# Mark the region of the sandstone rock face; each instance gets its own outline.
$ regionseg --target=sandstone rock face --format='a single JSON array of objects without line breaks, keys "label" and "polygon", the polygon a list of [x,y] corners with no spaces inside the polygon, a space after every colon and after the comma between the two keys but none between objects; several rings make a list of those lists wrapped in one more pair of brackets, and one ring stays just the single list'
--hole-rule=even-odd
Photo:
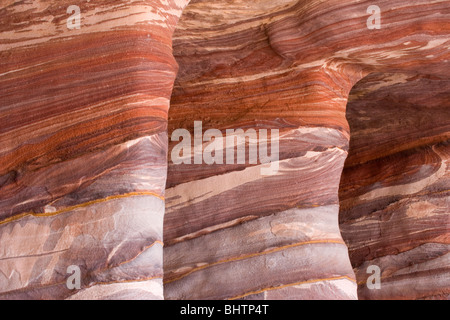
[{"label": "sandstone rock face", "polygon": [[[1,5],[0,76],[1,99],[0,114],[0,297],[5,299],[26,298],[38,299],[63,298],[133,298],[163,299],[162,268],[164,198],[167,161],[167,110],[177,66],[172,54],[171,35],[186,3],[182,1],[33,1],[3,1]],[[69,290],[66,283],[70,266],[77,266],[81,272],[81,291]],[[77,5],[81,13],[80,29],[72,28],[71,5]]]},{"label": "sandstone rock face", "polygon": [[[280,158],[278,175],[261,176],[259,165],[175,165],[169,161],[165,224],[165,296],[170,299],[196,298],[297,299],[352,299],[357,297],[357,283],[360,298],[417,298],[448,292],[448,255],[449,208],[445,142],[449,139],[448,27],[443,19],[449,16],[449,2],[415,1],[407,4],[400,1],[383,1],[377,4],[383,9],[382,29],[367,30],[367,4],[354,1],[260,1],[243,6],[240,2],[218,1],[194,1],[186,8],[174,35],[174,54],[180,65],[169,112],[169,133],[182,127],[192,132],[195,119],[203,122],[203,129],[280,129]],[[378,265],[382,270],[382,290],[366,291],[367,269],[368,265]],[[337,196],[343,165],[349,151],[349,157],[341,184],[340,201]],[[397,218],[380,226],[381,217],[395,213]],[[379,212],[396,199],[402,205]],[[409,197],[427,189],[420,202]],[[341,237],[337,216],[341,201],[340,222],[345,244]],[[423,288],[414,289],[417,281],[426,283]],[[178,143],[170,142],[169,151]],[[351,251],[349,260],[345,243]]]},{"label": "sandstone rock face", "polygon": [[[449,272],[449,170],[448,165],[449,155],[450,83],[448,77],[404,74],[375,74],[365,78],[353,88],[347,110],[347,115],[352,131],[349,155],[341,182],[340,195],[341,204],[340,225],[343,236],[349,246],[351,260],[359,283],[359,298],[364,299],[447,299],[450,293]],[[371,264],[381,268],[382,290],[368,290],[365,284],[368,276],[366,271]]]},{"label": "sandstone rock face", "polygon": [[[368,28],[369,3],[357,1],[227,0],[187,0],[43,1],[8,1],[1,3],[0,50],[0,299],[330,299],[449,298],[449,145],[450,1],[376,1],[381,13],[380,29]],[[201,122],[200,133],[254,130],[277,156],[275,172],[265,174],[268,165],[233,155],[229,163],[195,163],[202,149],[193,148],[180,165],[173,157],[180,142],[172,136],[181,129],[195,137],[194,123]],[[381,290],[369,290],[366,285],[369,265],[381,268]],[[70,265],[81,270],[81,289],[69,290],[66,282]],[[70,27],[68,7],[76,5],[81,11],[80,29]],[[226,153],[226,138],[214,140],[216,160]],[[239,142],[250,150],[254,140]]]}]

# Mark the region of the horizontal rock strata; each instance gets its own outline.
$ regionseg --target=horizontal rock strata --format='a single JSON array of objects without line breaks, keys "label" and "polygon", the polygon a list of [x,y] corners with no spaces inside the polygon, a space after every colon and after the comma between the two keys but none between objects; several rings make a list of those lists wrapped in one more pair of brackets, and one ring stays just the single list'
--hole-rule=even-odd
[{"label": "horizontal rock strata", "polygon": [[[0,4],[0,130],[0,299],[427,299],[448,298],[449,246],[449,137],[448,96],[450,8],[449,0],[377,1],[381,16],[379,29],[369,26],[372,3],[350,0],[309,1],[171,0],[20,1],[8,0]],[[213,143],[201,141],[180,161],[174,161],[179,141],[171,137],[180,129],[194,138],[198,121],[202,124],[200,135],[212,129],[224,136]],[[227,132],[239,129],[254,131],[258,139],[240,140],[229,164],[225,162]],[[261,148],[256,141],[267,143],[275,171],[270,172],[259,153],[257,161],[238,155],[238,148]],[[381,268],[381,290],[370,290],[366,284],[370,265]],[[216,146],[216,160],[223,151],[224,162],[197,164],[201,150]],[[80,288],[71,288],[67,283],[74,267],[80,271]]]},{"label": "horizontal rock strata", "polygon": [[[224,136],[229,129],[278,129],[280,133],[280,157],[278,174],[271,176],[260,176],[261,164],[233,164],[195,165],[193,153],[189,164],[169,164],[164,232],[165,244],[165,294],[168,299],[355,299],[357,283],[361,298],[399,298],[385,293],[364,294],[364,287],[368,274],[361,275],[361,264],[370,262],[372,256],[363,255],[372,236],[365,228],[352,224],[350,210],[359,216],[371,216],[365,209],[353,208],[352,195],[360,191],[358,173],[351,164],[364,163],[374,155],[394,155],[416,146],[448,139],[447,105],[441,105],[432,110],[444,112],[438,123],[430,123],[427,135],[412,132],[405,121],[405,130],[389,125],[396,120],[391,116],[400,112],[400,100],[408,93],[396,85],[403,77],[420,78],[414,85],[434,79],[433,92],[441,96],[435,104],[444,102],[448,85],[440,81],[448,75],[448,26],[443,20],[449,16],[448,2],[415,1],[411,3],[384,1],[377,3],[382,9],[382,27],[378,30],[367,30],[368,4],[353,1],[271,2],[260,1],[242,6],[237,2],[192,1],[185,10],[174,35],[174,54],[180,65],[169,112],[169,135],[181,127],[194,135],[194,121],[202,121],[204,131],[217,128]],[[383,100],[375,112],[387,115],[373,120],[381,127],[389,127],[382,134],[388,137],[394,136],[406,145],[400,146],[394,138],[384,141],[364,130],[354,130],[366,118],[351,119],[352,131],[347,125],[346,103],[359,105],[361,110],[368,108],[361,99],[367,94],[365,87],[349,96],[351,88],[366,76],[375,86],[403,94],[395,107]],[[404,237],[427,227],[410,219],[411,229],[380,237],[380,250],[389,250],[389,243],[397,236]],[[337,221],[330,216],[330,208],[335,216],[339,202],[343,207],[341,214],[342,230],[356,275],[352,272]],[[397,180],[396,172],[409,158],[400,153],[386,174],[387,179]],[[341,188],[341,202],[337,197],[343,162],[348,155],[349,140],[353,142]],[[443,221],[448,217],[446,200],[439,200]],[[278,226],[285,231],[282,236],[267,231],[269,227]],[[373,174],[380,171],[376,164],[366,170]],[[408,188],[398,181],[400,194],[407,192]],[[179,142],[173,140],[169,145],[169,155]],[[409,108],[421,109],[413,97]],[[429,116],[430,110],[422,109],[417,113]],[[381,174],[373,178],[384,185]],[[445,234],[449,231],[443,226],[437,233]],[[405,292],[406,297],[417,298],[416,294]],[[420,210],[412,210],[410,215],[420,215]],[[449,243],[444,234],[441,243]],[[434,170],[428,166],[421,170]]]},{"label": "horizontal rock strata", "polygon": [[[167,161],[167,115],[172,86],[177,70],[177,65],[172,55],[171,36],[185,3],[181,1],[3,1],[0,6],[1,27],[0,60],[0,299],[163,299],[162,264],[164,198]],[[79,267],[81,290],[71,290],[67,284],[72,266]],[[81,16],[79,28],[71,28],[73,13],[68,7],[78,6]]]},{"label": "horizontal rock strata", "polygon": [[[359,298],[364,299],[447,299],[450,292],[449,273],[450,259],[449,255],[450,209],[449,185],[450,125],[449,81],[447,77],[397,74],[374,74],[364,79],[353,88],[347,113],[352,130],[350,152],[342,178],[340,192],[341,208],[340,219],[343,236],[349,246],[350,256],[359,284]],[[366,282],[370,274],[366,271],[371,264],[381,268],[381,290],[368,290]]]}]

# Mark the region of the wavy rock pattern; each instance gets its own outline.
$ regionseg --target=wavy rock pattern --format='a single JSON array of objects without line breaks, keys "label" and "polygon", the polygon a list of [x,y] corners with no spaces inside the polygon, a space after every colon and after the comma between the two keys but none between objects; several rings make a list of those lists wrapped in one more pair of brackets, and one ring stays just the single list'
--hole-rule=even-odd
[{"label": "wavy rock pattern", "polygon": [[[381,30],[367,30],[368,2],[331,0],[327,1],[259,0],[250,2],[222,0],[177,0],[7,1],[0,4],[0,80],[0,299],[185,299],[309,299],[448,298],[449,170],[449,90],[450,1],[376,1],[382,10]],[[169,156],[177,143],[167,138],[178,128],[194,133],[194,120],[203,122],[203,130],[252,129],[279,129],[279,169],[276,175],[261,175],[262,163],[252,164],[176,165]],[[365,284],[368,265],[378,265],[382,271],[382,290],[368,290]],[[82,277],[81,290],[69,290],[66,285],[68,266],[80,266]],[[67,29],[68,6],[79,5],[81,12],[81,29]]]},{"label": "wavy rock pattern", "polygon": [[[448,141],[448,119],[449,28],[445,21],[449,16],[449,2],[414,1],[407,4],[400,1],[381,1],[377,3],[383,10],[381,30],[368,30],[366,25],[368,4],[354,1],[261,1],[244,6],[237,1],[193,1],[185,10],[174,35],[174,54],[180,65],[169,112],[169,132],[183,127],[193,133],[194,120],[203,120],[203,129],[250,129],[280,129],[280,169],[277,175],[266,177],[259,175],[259,165],[169,165],[164,233],[165,241],[165,296],[170,299],[194,298],[199,299],[353,299],[357,297],[356,283],[361,298],[419,298],[419,290],[404,290],[415,274],[413,268],[422,268],[430,281],[427,287],[436,294],[449,289],[448,283],[435,284],[450,269],[443,244],[448,244],[448,196],[441,194],[427,210],[436,213],[424,220],[409,219],[406,231],[400,220],[389,225],[394,231],[381,233],[376,240],[371,234],[378,232],[378,220],[367,211],[377,198],[385,200],[393,189],[402,196],[410,193],[410,187],[403,181],[413,179],[439,182],[442,190],[449,186],[441,177],[449,171],[441,162],[443,151],[433,151],[433,144]],[[430,263],[425,249],[416,259],[413,253],[404,263],[419,263],[407,271],[401,264],[392,268],[403,274],[399,287],[385,277],[391,273],[383,270],[383,290],[367,294],[365,288],[367,264],[377,264],[387,269],[395,241],[406,243],[401,252],[413,248],[409,242],[416,237],[426,246],[439,239],[439,245],[431,250],[445,262],[440,272],[422,264]],[[349,150],[349,157],[341,186],[341,201],[337,197],[342,168]],[[410,150],[421,146],[430,148],[427,155],[411,154]],[[341,203],[341,230],[350,253],[350,260],[341,236],[337,217]],[[421,205],[409,209],[409,217],[423,215]],[[368,189],[373,190],[361,204],[353,199]],[[411,126],[411,121],[428,122],[422,131]],[[412,161],[418,165],[402,173],[396,171]],[[392,156],[390,163],[370,160]],[[403,116],[412,111],[417,114],[409,120]],[[415,236],[418,232],[431,233],[429,237]],[[370,174],[374,175],[370,183],[362,180]],[[421,102],[427,100],[429,108],[422,108]],[[424,83],[430,91],[423,95]],[[351,94],[351,88],[364,77]],[[440,168],[438,178],[431,175]],[[171,142],[169,152],[178,143]],[[437,224],[430,230],[430,220]],[[395,289],[404,295],[394,294]]]},{"label": "wavy rock pattern", "polygon": [[[170,95],[178,67],[172,55],[171,36],[186,1],[163,1],[42,1],[7,1],[1,3],[0,78],[1,97],[0,117],[0,299],[42,298],[101,299],[136,298],[163,299],[162,240],[165,184],[167,165],[167,115]],[[67,267],[79,266],[81,273],[81,291],[69,290],[66,285]],[[67,7],[78,4],[81,12],[81,29],[67,29]]]},{"label": "wavy rock pattern", "polygon": [[[450,259],[449,255],[450,207],[449,187],[450,123],[449,77],[397,74],[374,74],[367,77],[355,86],[350,97],[347,114],[352,129],[351,150],[341,182],[340,195],[341,204],[340,223],[343,236],[349,246],[351,260],[359,283],[359,298],[366,299],[448,299],[450,292],[449,273]],[[368,275],[366,271],[369,265],[380,266],[382,285],[381,290],[368,290],[365,284]]]}]

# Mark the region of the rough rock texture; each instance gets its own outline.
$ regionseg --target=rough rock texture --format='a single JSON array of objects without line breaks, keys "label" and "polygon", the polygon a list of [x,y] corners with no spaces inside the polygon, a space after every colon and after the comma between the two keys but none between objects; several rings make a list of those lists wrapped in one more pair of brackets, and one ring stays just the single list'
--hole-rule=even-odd
[{"label": "rough rock texture", "polygon": [[[384,0],[375,3],[358,1],[228,0],[170,0],[20,1],[8,0],[0,4],[0,114],[0,298],[86,299],[163,298],[169,299],[314,299],[447,298],[449,293],[449,145],[450,1]],[[279,171],[273,175],[261,175],[262,164],[188,164],[175,165],[169,156],[178,142],[167,139],[178,128],[194,131],[194,121],[202,121],[203,130],[252,129],[279,129]],[[368,265],[378,265],[382,270],[382,290],[368,290],[365,284]],[[70,291],[66,286],[68,266],[79,265],[82,275],[82,290]],[[67,30],[67,6],[78,5],[82,12],[81,29]],[[382,10],[381,29],[367,29],[367,8],[376,3]]]}]

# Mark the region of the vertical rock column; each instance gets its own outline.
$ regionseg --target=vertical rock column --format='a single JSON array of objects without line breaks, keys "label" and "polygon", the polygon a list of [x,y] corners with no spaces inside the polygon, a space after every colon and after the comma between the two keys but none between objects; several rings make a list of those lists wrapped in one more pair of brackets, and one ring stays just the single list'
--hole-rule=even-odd
[{"label": "vertical rock column", "polygon": [[78,299],[89,298],[101,299],[120,298],[163,299],[162,276],[162,233],[167,154],[167,116],[170,95],[178,67],[172,55],[171,37],[178,18],[187,2],[183,0],[113,1],[33,1],[4,1],[1,6],[0,49],[0,298]]},{"label": "vertical rock column", "polygon": [[[265,176],[261,170],[267,165],[250,164],[248,156],[244,164],[234,163],[194,164],[194,154],[189,154],[191,164],[176,164],[170,158],[169,165],[164,231],[165,298],[173,299],[357,299],[357,287],[346,244],[341,238],[338,221],[339,202],[338,189],[349,141],[349,135],[345,112],[348,95],[353,85],[366,74],[362,69],[330,56],[312,46],[303,47],[288,39],[299,35],[295,26],[301,21],[294,1],[287,10],[283,3],[259,1],[244,5],[240,2],[219,1],[215,2],[195,1],[187,7],[177,27],[174,37],[174,55],[181,66],[172,97],[169,118],[169,133],[181,128],[194,135],[194,121],[202,121],[204,131],[214,128],[226,136],[227,130],[279,130],[279,150],[278,173]],[[296,58],[289,50],[301,51],[302,58]],[[170,155],[174,149],[178,142],[172,141],[169,145]]]},{"label": "vertical rock column", "polygon": [[[205,107],[203,115],[191,114],[183,117],[199,120],[209,118],[204,123],[205,129],[217,128],[223,132],[230,128],[255,129],[276,129],[280,131],[280,157],[277,174],[265,176],[261,171],[266,165],[176,165],[170,163],[169,167],[165,225],[165,295],[170,299],[356,299],[356,283],[345,243],[341,237],[338,224],[339,201],[337,196],[340,177],[347,154],[349,137],[345,117],[346,98],[353,82],[343,69],[330,65],[323,69],[285,70],[282,92],[275,92],[274,88],[280,80],[277,76],[247,82],[248,91],[237,83],[221,83],[219,92],[229,93],[216,107],[210,101],[216,101],[209,92],[201,93],[202,86],[189,86],[189,92],[199,100],[197,108]],[[173,110],[180,111],[192,104],[191,99],[184,103],[175,96]],[[242,116],[243,101],[253,106]],[[225,109],[230,116],[224,119],[219,116]],[[176,119],[182,120],[175,112],[169,128]],[[314,111],[317,104],[322,107],[320,111]]]}]

